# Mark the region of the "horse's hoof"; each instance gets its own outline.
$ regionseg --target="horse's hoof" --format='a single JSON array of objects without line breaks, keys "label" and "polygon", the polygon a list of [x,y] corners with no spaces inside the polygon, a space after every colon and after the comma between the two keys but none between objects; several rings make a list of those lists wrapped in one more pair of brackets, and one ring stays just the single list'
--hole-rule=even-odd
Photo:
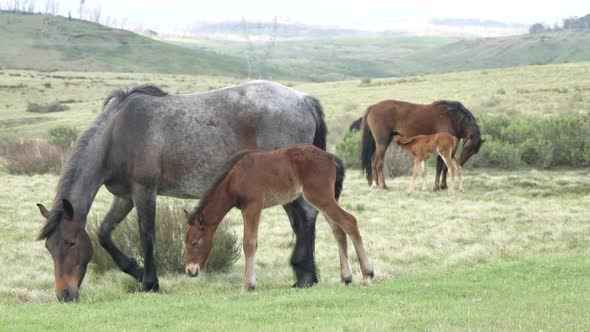
[{"label": "horse's hoof", "polygon": [[352,283],[352,276],[347,276],[349,277],[346,277],[342,279],[342,283],[345,285],[348,285]]},{"label": "horse's hoof", "polygon": [[150,282],[143,281],[141,291],[146,292],[158,292],[159,290],[159,282],[157,278],[155,279],[157,280]]},{"label": "horse's hoof", "polygon": [[244,292],[242,293],[249,293],[255,290],[256,286],[255,284],[250,283],[244,286],[242,291]]},{"label": "horse's hoof", "polygon": [[362,285],[366,287],[368,287],[372,285],[372,278],[368,276],[364,277],[363,276],[363,280]]}]

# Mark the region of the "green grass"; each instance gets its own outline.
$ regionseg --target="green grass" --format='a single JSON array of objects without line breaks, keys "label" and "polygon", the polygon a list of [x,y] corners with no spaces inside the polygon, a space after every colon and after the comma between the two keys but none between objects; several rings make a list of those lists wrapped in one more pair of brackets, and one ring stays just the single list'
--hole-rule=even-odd
[{"label": "green grass", "polygon": [[4,329],[13,330],[49,329],[86,330],[140,330],[149,329],[184,330],[330,330],[529,330],[584,330],[590,328],[587,300],[590,295],[590,259],[586,253],[537,256],[519,261],[501,262],[482,267],[466,268],[451,272],[405,276],[367,288],[359,286],[321,286],[306,290],[278,289],[264,289],[252,294],[242,295],[232,290],[209,289],[205,286],[198,291],[157,294],[127,294],[81,302],[76,305],[55,304],[4,306],[0,315],[0,323]]},{"label": "green grass", "polygon": [[190,50],[146,38],[126,30],[114,29],[86,21],[74,20],[69,21],[62,16],[25,15],[2,12],[0,18],[0,68],[23,69],[33,69],[47,71],[64,70],[85,71],[177,73],[199,75],[209,75],[242,76],[246,74],[246,62],[239,58],[204,50]]}]

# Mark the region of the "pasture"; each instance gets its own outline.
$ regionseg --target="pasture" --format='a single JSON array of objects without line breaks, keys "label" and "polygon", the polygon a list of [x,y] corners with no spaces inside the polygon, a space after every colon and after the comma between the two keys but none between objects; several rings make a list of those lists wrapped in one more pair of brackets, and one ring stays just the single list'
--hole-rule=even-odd
[{"label": "pasture", "polygon": [[[98,274],[91,265],[82,287],[80,303],[73,305],[58,304],[53,290],[53,263],[42,242],[33,241],[43,221],[34,203],[50,203],[58,179],[56,175],[13,176],[0,169],[0,327],[10,330],[35,329],[198,329],[300,329],[350,330],[367,329],[491,330],[588,329],[587,300],[590,296],[590,225],[588,221],[590,182],[589,169],[560,169],[549,171],[526,169],[507,171],[466,168],[464,174],[465,194],[422,192],[405,194],[411,177],[387,179],[391,190],[386,192],[370,189],[358,171],[348,170],[340,203],[357,217],[368,255],[377,272],[373,287],[360,287],[360,273],[355,254],[351,254],[354,283],[348,287],[340,286],[337,245],[323,217],[317,217],[316,261],[321,272],[320,285],[311,289],[295,290],[288,288],[293,279],[288,261],[294,241],[287,217],[280,207],[262,212],[257,260],[257,290],[252,294],[239,294],[244,265],[243,256],[227,274],[208,274],[193,280],[183,274],[160,275],[161,294],[138,293],[138,284],[118,270]],[[573,114],[590,110],[590,100],[585,95],[590,89],[590,62],[373,80],[320,83],[283,82],[318,97],[324,105],[329,130],[329,151],[339,142],[350,122],[361,115],[369,104],[387,98],[427,102],[441,98],[461,100],[475,114],[538,115]],[[62,123],[83,129],[98,113],[104,95],[114,88],[131,83],[156,82],[169,92],[192,92],[239,83],[242,79],[217,77],[150,74],[12,71],[0,71],[0,141],[29,137],[44,138],[51,127]],[[67,111],[41,114],[25,112],[28,102],[45,104],[56,101],[71,107]],[[110,203],[110,194],[102,189],[93,205],[90,216],[103,217]],[[238,211],[230,212],[229,223],[241,238],[242,224]],[[434,160],[429,161],[428,188],[432,187]]]}]

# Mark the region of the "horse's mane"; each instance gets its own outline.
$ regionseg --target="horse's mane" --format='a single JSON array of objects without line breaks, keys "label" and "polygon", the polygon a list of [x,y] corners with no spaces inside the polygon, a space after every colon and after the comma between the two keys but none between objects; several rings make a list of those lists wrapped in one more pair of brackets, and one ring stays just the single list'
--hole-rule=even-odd
[{"label": "horse's mane", "polygon": [[201,212],[202,209],[211,197],[217,187],[223,180],[236,163],[252,152],[251,150],[243,150],[236,153],[227,159],[221,167],[211,185],[207,190],[201,197],[198,205],[190,216],[188,223],[193,226],[195,220]]},{"label": "horse's mane", "polygon": [[42,228],[38,236],[37,240],[47,239],[57,228],[61,219],[61,211],[62,199],[68,198],[73,184],[77,177],[78,173],[78,165],[86,149],[101,127],[105,122],[110,120],[112,114],[117,112],[121,109],[120,104],[131,95],[136,94],[143,94],[160,97],[169,94],[154,85],[147,84],[117,89],[111,92],[105,99],[103,105],[103,111],[82,134],[78,139],[70,156],[68,161],[63,170],[59,182],[57,186],[51,215]]},{"label": "horse's mane", "polygon": [[462,120],[467,120],[465,125],[469,126],[469,132],[473,135],[479,138],[480,134],[480,129],[473,114],[460,102],[456,101],[441,100],[431,103],[435,106],[446,106],[445,113],[451,119],[456,122],[460,129],[463,131],[462,124]]}]

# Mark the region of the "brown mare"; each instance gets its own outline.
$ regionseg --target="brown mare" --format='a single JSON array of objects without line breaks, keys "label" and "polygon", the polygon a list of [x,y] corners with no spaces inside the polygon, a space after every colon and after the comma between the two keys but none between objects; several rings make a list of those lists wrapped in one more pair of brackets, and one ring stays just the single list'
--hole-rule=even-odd
[{"label": "brown mare", "polygon": [[185,211],[188,223],[185,241],[186,248],[185,259],[186,273],[195,278],[206,262],[211,250],[214,233],[225,215],[234,207],[241,210],[244,223],[243,248],[245,255],[245,272],[242,291],[252,291],[255,287],[255,256],[257,247],[259,220],[263,209],[293,201],[302,194],[306,201],[323,213],[327,220],[338,243],[341,269],[341,279],[346,285],[352,281],[352,273],[348,259],[346,234],[352,239],[363,275],[363,284],[367,286],[371,284],[374,273],[366,255],[355,217],[341,208],[337,202],[341,192],[344,175],[343,162],[336,157],[312,145],[301,144],[270,151],[240,152],[228,160],[222,168],[219,176],[200,201],[198,206],[192,214]]},{"label": "brown mare", "polygon": [[422,191],[426,190],[426,172],[425,161],[431,154],[436,154],[442,158],[451,175],[450,192],[454,192],[454,181],[456,172],[459,178],[459,190],[463,193],[462,168],[455,159],[455,155],[458,145],[458,138],[447,133],[439,133],[431,135],[419,135],[408,138],[400,136],[398,132],[393,131],[393,140],[399,145],[410,152],[415,156],[415,160],[413,170],[413,178],[408,190],[409,193],[413,192],[419,167],[421,167],[422,179]]},{"label": "brown mare", "polygon": [[[392,134],[395,130],[401,135],[408,137],[419,135],[430,135],[440,132],[446,132],[458,138],[463,140],[462,152],[458,162],[462,167],[470,157],[478,152],[484,140],[481,139],[480,129],[472,113],[459,102],[453,101],[438,101],[428,105],[416,104],[393,100],[387,100],[368,107],[363,118],[361,159],[363,171],[366,173],[369,185],[378,186],[382,189],[386,188],[385,179],[383,171],[385,152],[392,139]],[[434,190],[446,189],[446,172],[444,162],[440,156],[437,160],[437,166]],[[442,185],[438,186],[441,172],[443,174]]]}]

